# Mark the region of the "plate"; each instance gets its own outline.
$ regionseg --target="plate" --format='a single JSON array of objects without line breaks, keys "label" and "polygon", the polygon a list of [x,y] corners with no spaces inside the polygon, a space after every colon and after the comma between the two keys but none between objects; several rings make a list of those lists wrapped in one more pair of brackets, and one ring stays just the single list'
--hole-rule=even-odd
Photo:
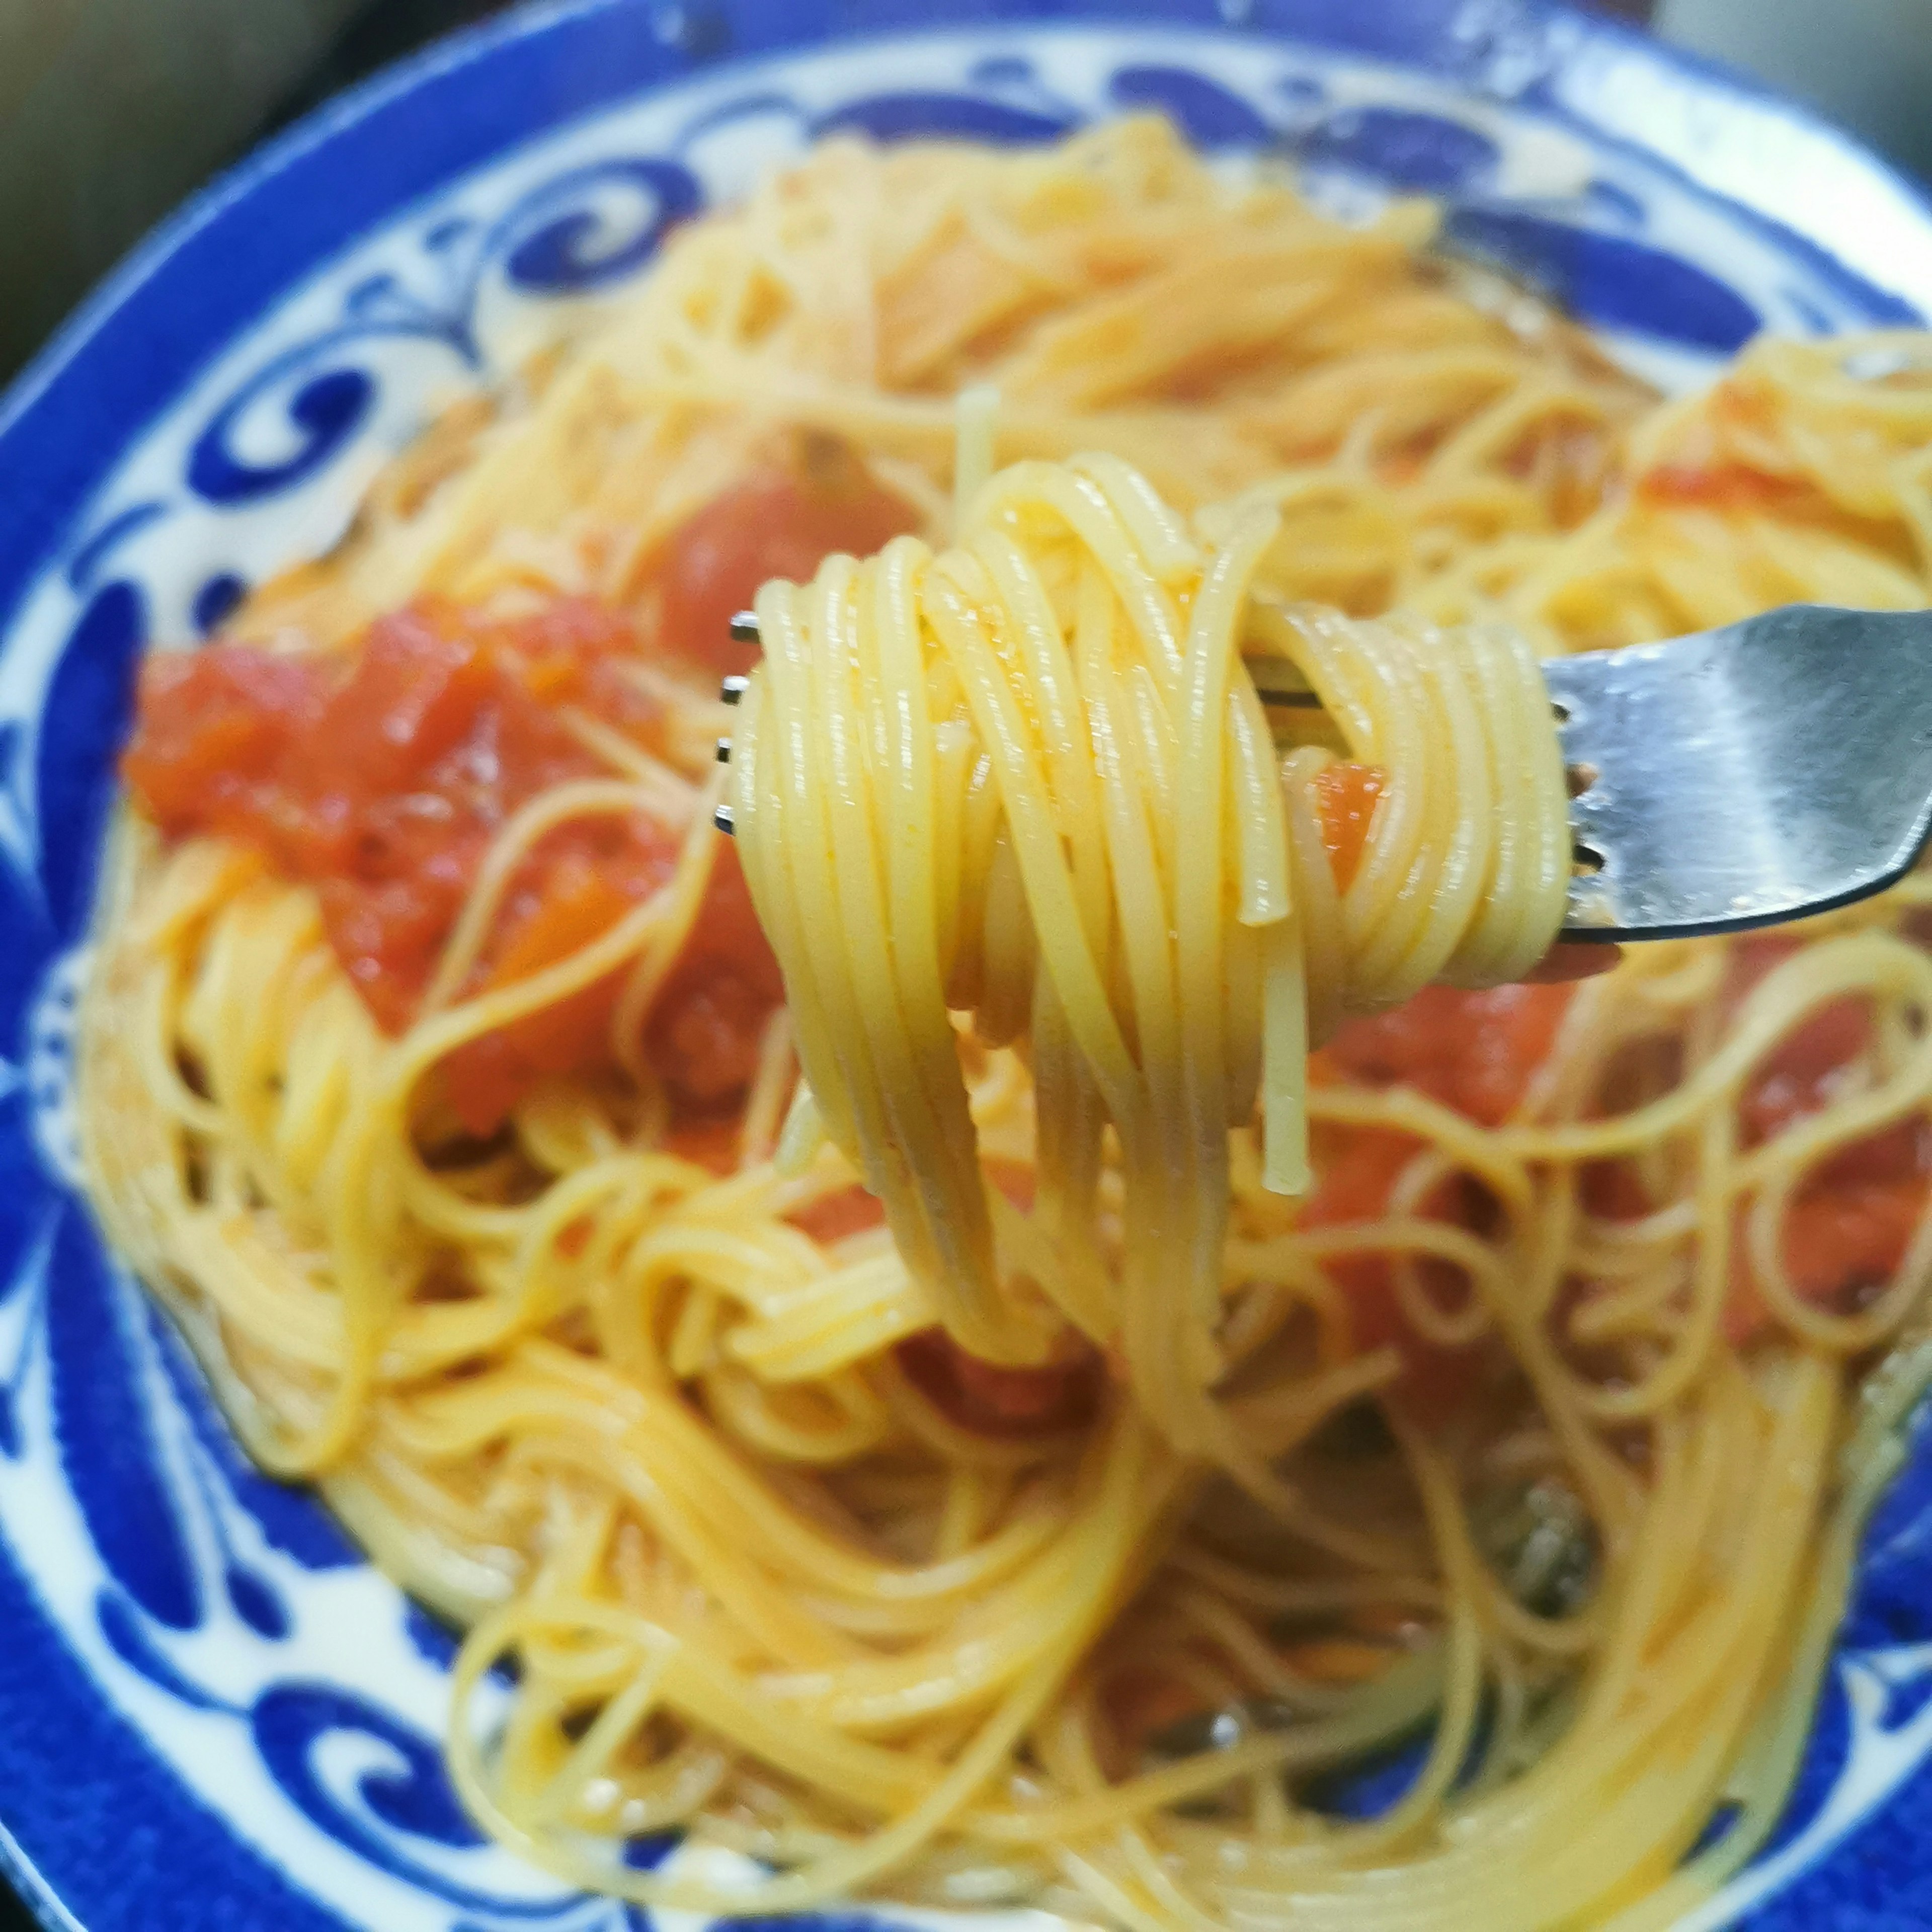
[{"label": "plate", "polygon": [[[69,1054],[98,843],[136,660],[148,642],[206,635],[252,582],[329,544],[378,467],[450,397],[587,319],[646,269],[664,230],[826,131],[1040,141],[1102,113],[1158,107],[1230,160],[1261,146],[1294,157],[1315,196],[1345,214],[1402,191],[1442,197],[1450,245],[1547,288],[1631,364],[1671,387],[1694,382],[1761,326],[1801,334],[1917,320],[1932,310],[1932,206],[1850,140],[1797,110],[1616,27],[1513,0],[602,0],[524,14],[446,46],[322,114],[218,187],[157,237],[86,310],[0,410],[0,1859],[49,1924],[106,1932],[277,1928],[277,1932],[639,1932],[641,1911],[569,1893],[480,1838],[452,1798],[439,1760],[451,1640],[358,1557],[319,1505],[262,1479],[238,1456],[182,1348],[128,1278],[101,1253],[75,1185]],[[1904,1932],[1932,1918],[1932,1445],[1924,1445],[1874,1522],[1791,1814],[1766,1856],[1688,1924]],[[791,1922],[823,1932],[1046,1932],[1040,1914],[961,1918],[872,1906]],[[662,1932],[703,1932],[689,1915],[661,1914]]]}]

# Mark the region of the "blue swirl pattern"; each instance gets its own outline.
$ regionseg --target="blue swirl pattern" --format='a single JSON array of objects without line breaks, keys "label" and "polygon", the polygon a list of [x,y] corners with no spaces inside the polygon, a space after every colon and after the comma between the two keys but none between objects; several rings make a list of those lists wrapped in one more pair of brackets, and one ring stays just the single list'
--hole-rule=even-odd
[{"label": "blue swirl pattern", "polygon": [[[382,1930],[641,1932],[642,1911],[559,1891],[483,1843],[449,1789],[434,1729],[453,1646],[448,1632],[376,1580],[316,1503],[263,1478],[237,1450],[184,1351],[101,1250],[74,1198],[63,1055],[112,772],[140,654],[155,640],[208,635],[267,571],[293,561],[272,534],[345,514],[358,477],[413,427],[436,384],[502,376],[490,314],[609,294],[646,267],[668,231],[713,199],[716,160],[752,130],[1042,142],[1102,112],[1158,109],[1210,151],[1270,152],[1297,162],[1313,191],[1348,200],[1424,191],[1445,202],[1442,246],[1535,282],[1630,352],[1709,358],[1731,351],[1762,324],[1816,331],[1917,319],[1913,309],[1824,253],[1595,132],[1562,101],[1550,42],[1502,4],[1467,8],[1443,70],[1480,77],[1484,111],[1458,106],[1457,85],[1380,69],[1307,44],[1100,28],[1078,58],[1049,35],[992,25],[908,47],[887,88],[863,57],[824,54],[562,132],[438,192],[316,278],[300,325],[271,318],[220,361],[212,394],[148,438],[151,459],[88,504],[0,656],[0,1035],[28,1045],[0,1070],[0,1547],[31,1570],[44,1527],[87,1552],[58,1625],[104,1704],[134,1716],[154,1760],[148,1804],[192,1775],[188,1726],[224,1726],[260,1785],[254,1799],[193,1785],[239,1842],[261,1844],[289,1877],[287,1923],[363,1912],[326,1880],[322,1848],[383,1887]],[[1932,1459],[1922,1455],[1880,1513],[1811,1756],[1768,1870],[1804,1893],[1808,1870],[1932,1753]],[[730,40],[734,14],[609,1],[602,10],[649,27],[668,61],[698,58]],[[756,1932],[908,1932],[898,1918],[854,1911],[736,1922]],[[1336,1786],[1337,1813],[1376,1809],[1408,1773],[1394,1762]],[[1525,184],[1523,156],[1558,146],[1571,158],[1567,176]],[[676,1856],[674,1841],[654,1838],[626,1848],[634,1869]],[[1768,1906],[1767,1926],[1818,1923]]]}]

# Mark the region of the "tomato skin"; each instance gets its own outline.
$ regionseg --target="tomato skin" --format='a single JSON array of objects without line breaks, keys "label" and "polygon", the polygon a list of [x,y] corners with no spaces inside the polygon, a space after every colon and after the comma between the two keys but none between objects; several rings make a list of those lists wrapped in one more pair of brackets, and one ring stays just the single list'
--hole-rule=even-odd
[{"label": "tomato skin", "polygon": [[814,444],[790,466],[766,470],[730,488],[694,514],[661,546],[651,576],[658,594],[659,632],[667,647],[721,674],[746,671],[758,660],[758,646],[734,642],[728,633],[731,618],[750,606],[762,585],[775,578],[808,583],[825,557],[835,553],[870,556],[895,536],[917,531],[920,520],[906,500],[881,488],[841,446]]},{"label": "tomato skin", "polygon": [[950,1422],[972,1432],[996,1439],[1025,1439],[1083,1426],[1096,1414],[1104,1374],[1101,1358],[1086,1342],[1069,1338],[1065,1358],[1036,1367],[1010,1367],[986,1363],[964,1350],[940,1329],[933,1328],[899,1343],[895,1354],[906,1377]]}]

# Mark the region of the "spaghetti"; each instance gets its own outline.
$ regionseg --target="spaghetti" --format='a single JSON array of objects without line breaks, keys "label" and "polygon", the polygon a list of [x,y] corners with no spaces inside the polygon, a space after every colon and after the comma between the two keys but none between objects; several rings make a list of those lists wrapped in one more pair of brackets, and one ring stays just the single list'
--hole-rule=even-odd
[{"label": "spaghetti", "polygon": [[[1343,230],[1266,178],[1230,185],[1155,121],[1126,121],[1037,153],[830,142],[746,202],[682,230],[637,294],[499,394],[459,404],[382,479],[344,544],[256,594],[215,647],[150,667],[81,1030],[82,1127],[93,1196],[108,1232],[184,1322],[250,1450],[323,1492],[388,1571],[466,1629],[449,1754],[465,1801],[497,1838],[567,1878],[655,1905],[770,1913],[868,1892],[960,1906],[1030,1904],[1135,1929],[1663,1928],[1762,1845],[1790,1786],[1859,1533],[1928,1373],[1932,964],[1916,941],[1924,882],[1792,933],[1642,949],[1580,988],[1503,986],[1551,926],[1550,770],[1520,655],[1667,636],[1792,598],[1894,606],[1932,601],[1932,350],[1916,335],[1754,346],[1708,396],[1660,406],[1536,304],[1431,259],[1424,206]],[[735,767],[750,885],[794,980],[788,1006],[714,806],[729,614],[765,580],[770,656]],[[1274,774],[1241,654],[1291,658],[1321,698]],[[624,1841],[676,1827],[687,1849],[656,1871],[626,1862]],[[1296,1025],[1319,1040],[1300,1092],[1310,1174],[1298,1197]],[[1410,1746],[1392,1804],[1351,1780]]]},{"label": "spaghetti", "polygon": [[[1312,992],[1319,1040],[1343,1012],[1394,1006],[1438,977],[1482,986],[1517,980],[1540,960],[1560,925],[1570,864],[1563,774],[1536,661],[1520,639],[1276,612],[1269,628],[1365,770],[1388,775],[1345,898],[1338,903],[1313,788],[1334,754],[1311,744],[1280,770],[1268,724],[1240,656],[1253,572],[1279,530],[1277,513],[1258,506],[1204,551],[1130,466],[1093,457],[1007,470],[979,493],[945,556],[902,538],[869,564],[834,558],[808,590],[773,583],[758,604],[767,667],[752,680],[737,744],[736,820],[754,895],[786,972],[806,1094],[884,1206],[898,1250],[962,1347],[991,1360],[1037,1360],[1062,1324],[1120,1352],[1139,1406],[1178,1449],[1214,1457],[1264,1495],[1282,1492],[1267,1467],[1292,1439],[1245,1429],[1206,1396],[1230,1366],[1220,1350],[1230,1130],[1263,1112],[1264,1179],[1279,1193],[1304,1192],[1308,1178],[1301,1090]],[[1028,1040],[1037,1118],[1034,1209],[1011,1266],[1000,1267],[950,1016],[958,1012],[994,1046]],[[1118,1140],[1124,1206],[1117,1252],[1101,1253],[1097,1192],[1107,1128]],[[1347,1369],[1306,1394],[1310,1428],[1358,1385]],[[1022,1273],[1048,1298],[1040,1321],[998,1286]]]}]

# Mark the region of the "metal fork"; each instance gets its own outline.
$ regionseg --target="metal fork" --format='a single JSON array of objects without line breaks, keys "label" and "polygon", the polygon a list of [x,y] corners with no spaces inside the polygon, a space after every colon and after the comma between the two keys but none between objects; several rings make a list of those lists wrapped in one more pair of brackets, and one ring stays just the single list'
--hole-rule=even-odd
[{"label": "metal fork", "polygon": [[[1910,870],[1932,829],[1932,611],[1882,614],[1795,605],[1721,628],[1660,643],[1546,660],[1543,666],[1569,774],[1576,860],[1563,937],[1575,940],[1643,941],[1731,932],[1807,917],[1879,892]],[[1268,706],[1312,706],[1316,698],[1278,660],[1249,659],[1258,692]],[[732,622],[734,638],[757,643],[756,618],[746,613]],[[735,704],[745,680],[728,679],[723,697]],[[732,830],[730,807],[722,806],[719,828]]]},{"label": "metal fork", "polygon": [[1729,626],[1659,644],[1546,661],[1544,668],[1570,776],[1579,870],[1571,882],[1566,938],[1646,940],[1727,932],[1807,917],[1881,892],[1912,868],[1932,830],[1932,612],[1876,613],[1795,605]]}]

